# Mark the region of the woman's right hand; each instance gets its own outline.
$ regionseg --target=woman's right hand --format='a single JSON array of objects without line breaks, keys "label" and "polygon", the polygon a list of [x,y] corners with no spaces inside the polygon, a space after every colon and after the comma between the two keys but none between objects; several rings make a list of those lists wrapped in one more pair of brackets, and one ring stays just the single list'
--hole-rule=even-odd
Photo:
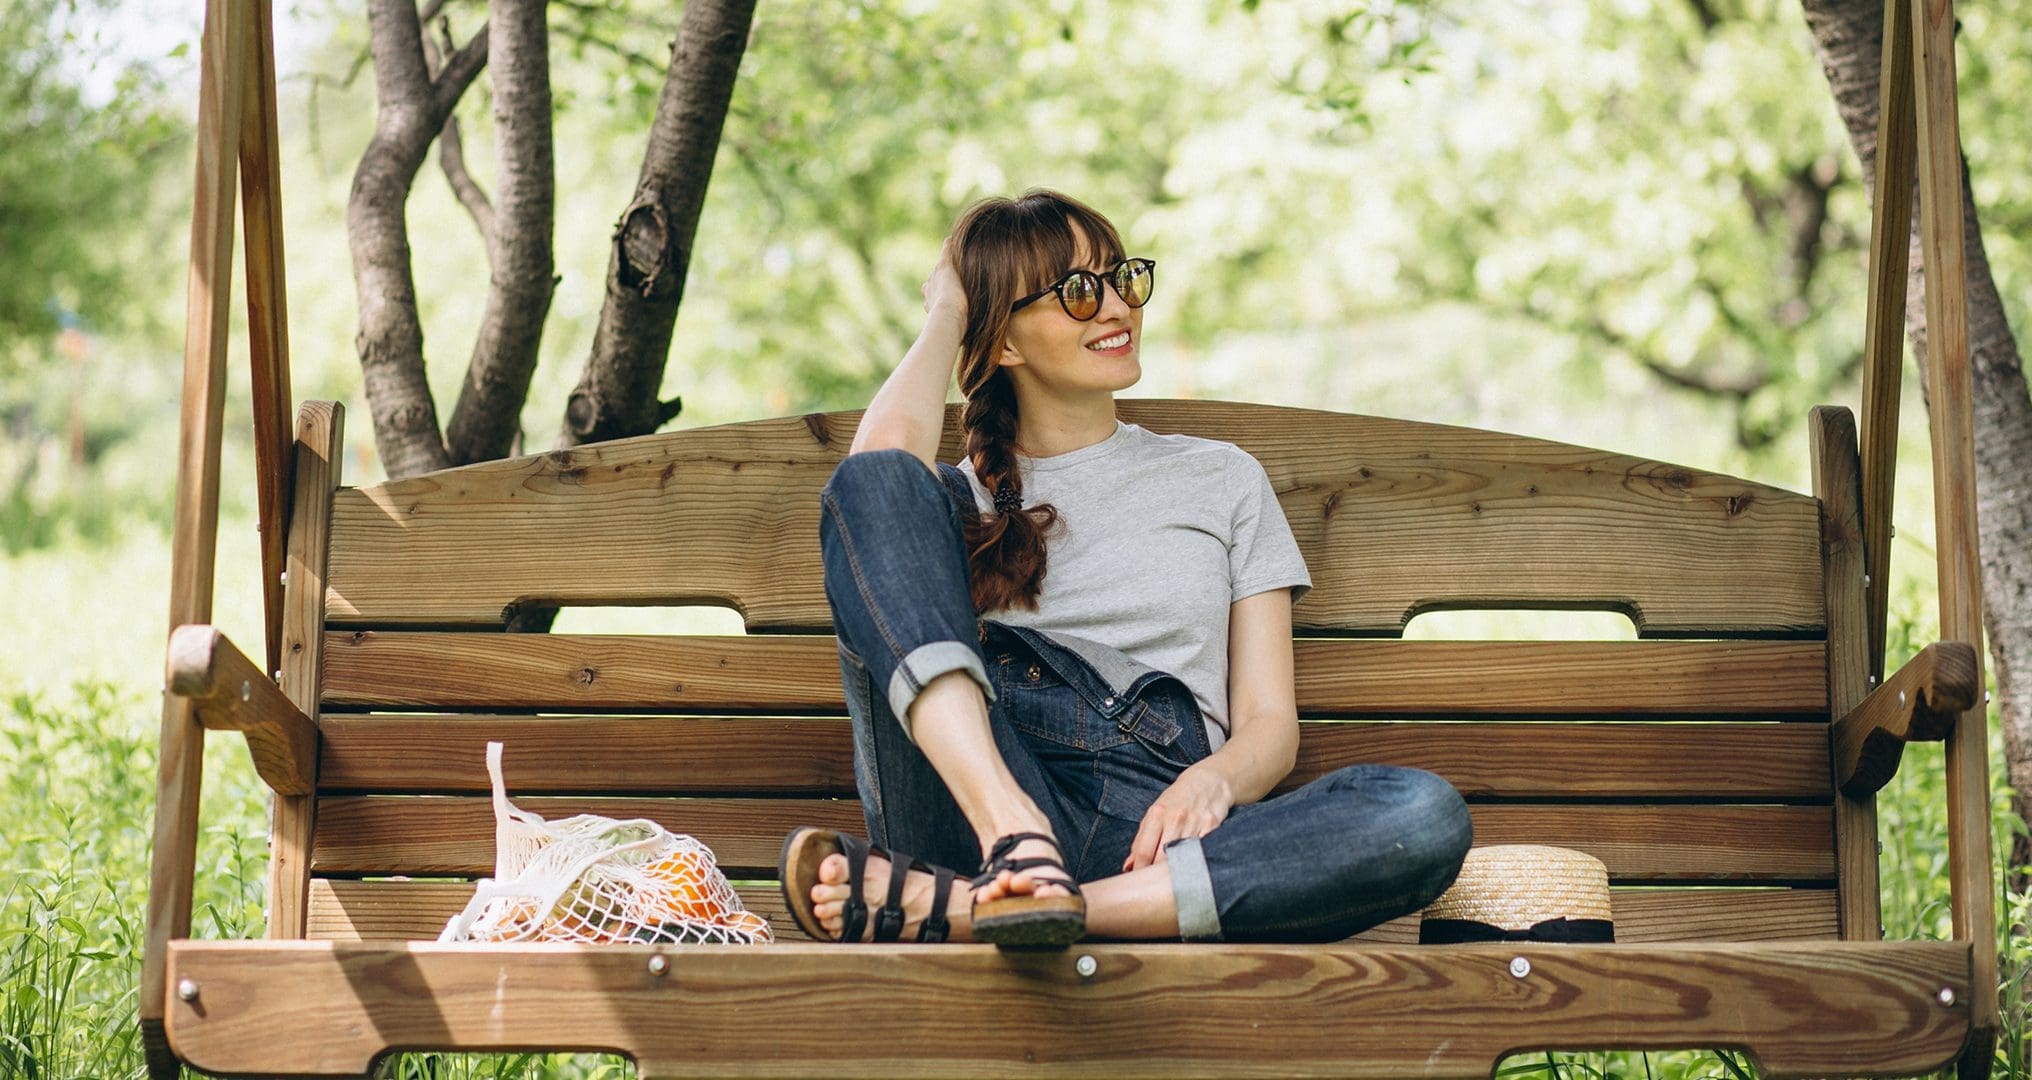
[{"label": "woman's right hand", "polygon": [[943,243],[939,260],[922,287],[927,315],[937,314],[941,308],[951,311],[963,327],[966,321],[967,303],[964,288],[956,271],[953,236],[949,235]]}]

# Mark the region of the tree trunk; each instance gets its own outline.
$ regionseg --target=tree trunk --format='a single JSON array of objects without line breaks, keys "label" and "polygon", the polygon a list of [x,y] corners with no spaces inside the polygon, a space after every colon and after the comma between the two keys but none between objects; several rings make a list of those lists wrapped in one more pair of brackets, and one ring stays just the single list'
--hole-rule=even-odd
[{"label": "tree trunk", "polygon": [[347,222],[359,307],[359,329],[356,341],[378,449],[389,476],[404,477],[450,464],[439,431],[435,407],[425,375],[422,328],[418,317],[405,217],[406,198],[432,141],[465,90],[487,61],[487,34],[483,33],[446,58],[443,69],[434,80],[426,69],[420,16],[413,0],[372,0],[369,7],[370,51],[375,70],[377,113],[375,132],[357,167],[348,201]]},{"label": "tree trunk", "polygon": [[553,260],[554,180],[551,97],[545,0],[493,0],[488,30],[494,122],[498,166],[496,199],[486,231],[491,268],[490,292],[463,386],[444,439],[451,464],[458,465],[508,456],[515,441],[556,280]]},{"label": "tree trunk", "polygon": [[[2032,821],[2032,469],[2032,398],[1988,263],[1965,162],[1962,171],[1964,244],[1967,258],[1968,325],[1973,381],[1975,458],[1985,621],[1996,684],[2008,779],[2015,792],[2013,810]],[[1882,0],[1806,0],[1804,8],[1841,116],[1850,133],[1866,178],[1874,177],[1883,10]],[[1919,236],[1919,215],[1914,213],[1905,320],[1921,372],[1927,363],[1923,265]],[[2014,843],[2009,862],[2021,888],[2032,851],[2022,835]]]},{"label": "tree trunk", "polygon": [[602,312],[593,347],[580,381],[568,400],[560,447],[652,432],[677,414],[680,400],[658,401],[691,250],[734,83],[752,20],[754,0],[692,0],[684,5],[679,34],[659,101],[635,194],[616,226]]}]

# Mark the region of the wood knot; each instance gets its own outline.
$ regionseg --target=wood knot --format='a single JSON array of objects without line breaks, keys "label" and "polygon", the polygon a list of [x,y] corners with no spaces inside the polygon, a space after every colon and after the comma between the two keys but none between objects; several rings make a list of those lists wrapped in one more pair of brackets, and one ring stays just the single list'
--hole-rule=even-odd
[{"label": "wood knot", "polygon": [[677,465],[674,461],[664,467],[659,474],[658,485],[659,489],[663,488],[675,475],[677,471]]},{"label": "wood knot", "polygon": [[827,448],[831,447],[832,439],[826,414],[820,413],[810,413],[803,416],[803,421],[808,431],[820,447]]},{"label": "wood knot", "polygon": [[581,686],[591,686],[599,676],[596,668],[588,666],[582,668],[576,673],[575,682]]},{"label": "wood knot", "polygon": [[370,636],[371,632],[364,630],[360,630],[354,632],[351,636],[350,643],[356,646],[364,644]]},{"label": "wood knot", "polygon": [[1726,514],[1731,517],[1739,515],[1748,509],[1755,502],[1755,496],[1749,492],[1728,497],[1725,501]]},{"label": "wood knot", "polygon": [[1323,505],[1322,520],[1330,520],[1337,508],[1342,496],[1342,492],[1336,491],[1328,496]]}]

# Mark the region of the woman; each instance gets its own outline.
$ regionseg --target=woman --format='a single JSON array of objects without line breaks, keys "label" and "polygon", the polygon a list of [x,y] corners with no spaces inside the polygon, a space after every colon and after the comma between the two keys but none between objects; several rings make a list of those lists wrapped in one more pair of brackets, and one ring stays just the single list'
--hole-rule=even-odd
[{"label": "woman", "polygon": [[[1333,941],[1426,904],[1453,880],[1472,832],[1460,795],[1430,772],[1351,765],[1273,799],[1263,799],[1294,765],[1298,736],[1293,680],[1291,605],[1311,587],[1307,570],[1260,463],[1228,442],[1156,433],[1116,420],[1113,394],[1135,384],[1154,263],[1127,257],[1114,226],[1082,202],[1035,189],[1016,199],[985,199],[962,214],[924,288],[927,325],[868,407],[850,449],[822,492],[821,547],[855,741],[857,782],[873,844],[825,829],[799,828],[786,839],[781,877],[793,917],[818,940],[988,940],[1007,945],[1064,945],[1081,937]],[[956,352],[967,450],[958,469],[934,462]],[[952,870],[986,864],[965,891]]]}]

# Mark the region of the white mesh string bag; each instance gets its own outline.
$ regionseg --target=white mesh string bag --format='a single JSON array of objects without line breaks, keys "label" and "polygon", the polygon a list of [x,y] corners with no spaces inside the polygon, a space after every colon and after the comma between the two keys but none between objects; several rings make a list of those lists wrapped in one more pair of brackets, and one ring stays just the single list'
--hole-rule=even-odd
[{"label": "white mesh string bag", "polygon": [[756,944],[773,940],[768,921],[746,910],[705,844],[646,819],[618,820],[592,814],[551,821],[515,807],[507,798],[501,767],[503,743],[489,742],[486,752],[496,824],[495,877],[478,881],[474,898],[445,926],[440,942],[606,942]]}]

